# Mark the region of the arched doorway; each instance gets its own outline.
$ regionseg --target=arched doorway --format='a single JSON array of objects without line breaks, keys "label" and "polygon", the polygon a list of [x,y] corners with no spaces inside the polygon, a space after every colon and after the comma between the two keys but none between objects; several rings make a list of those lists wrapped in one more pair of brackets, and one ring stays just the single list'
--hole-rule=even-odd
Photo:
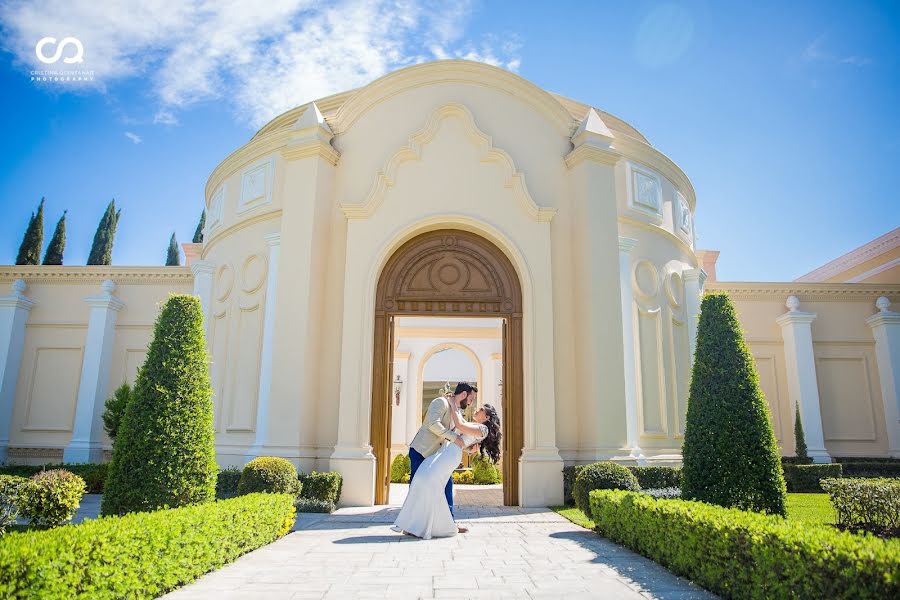
[{"label": "arched doorway", "polygon": [[523,411],[522,295],[519,279],[511,262],[502,251],[489,241],[473,233],[460,230],[444,229],[424,233],[404,243],[388,260],[378,280],[375,302],[373,380],[370,440],[376,460],[375,504],[387,503],[389,493],[389,476],[392,379],[393,322],[396,316],[430,316],[491,317],[503,319],[503,374],[504,388],[502,402],[504,505],[519,505],[519,461],[524,443]]}]

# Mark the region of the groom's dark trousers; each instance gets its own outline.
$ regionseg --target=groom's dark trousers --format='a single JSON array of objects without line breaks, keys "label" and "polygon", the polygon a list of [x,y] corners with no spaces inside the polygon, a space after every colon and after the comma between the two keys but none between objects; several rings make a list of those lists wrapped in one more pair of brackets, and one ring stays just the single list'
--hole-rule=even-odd
[{"label": "groom's dark trousers", "polygon": [[[411,468],[410,480],[411,482],[418,468],[425,459],[420,453],[413,448],[410,448],[409,453]],[[452,516],[454,513],[452,479],[452,476],[447,482],[445,489],[445,494]]]}]

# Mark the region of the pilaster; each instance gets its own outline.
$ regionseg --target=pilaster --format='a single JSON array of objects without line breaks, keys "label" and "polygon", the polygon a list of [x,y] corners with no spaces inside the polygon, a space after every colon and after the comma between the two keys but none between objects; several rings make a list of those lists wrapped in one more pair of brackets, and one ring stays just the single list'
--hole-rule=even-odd
[{"label": "pilaster", "polygon": [[638,408],[637,404],[636,359],[634,333],[633,294],[631,284],[631,252],[638,242],[634,239],[620,236],[618,240],[619,254],[619,283],[621,299],[622,331],[625,389],[626,446],[629,450],[629,457],[639,460],[644,459],[639,443]]},{"label": "pilaster", "polygon": [[115,336],[115,330],[118,313],[125,307],[125,303],[112,295],[117,285],[111,280],[106,280],[101,283],[102,294],[84,298],[90,307],[90,313],[76,407],[73,434],[70,442],[64,450],[64,463],[100,463],[103,458],[103,429],[101,416],[108,394],[109,373]]},{"label": "pilaster", "polygon": [[893,457],[900,457],[900,380],[900,314],[890,310],[891,301],[882,295],[875,304],[879,312],[866,319],[866,323],[871,327],[875,341],[876,358],[883,402],[888,441],[888,452]]},{"label": "pilaster", "polygon": [[785,303],[789,311],[775,320],[782,329],[789,396],[795,406],[799,406],[809,456],[817,463],[827,463],[832,461],[825,448],[811,327],[817,315],[813,313],[799,311],[800,300],[795,296],[790,296]]},{"label": "pilaster", "polygon": [[9,439],[16,394],[16,389],[24,347],[27,320],[35,302],[22,294],[27,286],[24,280],[18,279],[11,284],[11,294],[0,297],[0,464],[6,463],[8,456]]}]

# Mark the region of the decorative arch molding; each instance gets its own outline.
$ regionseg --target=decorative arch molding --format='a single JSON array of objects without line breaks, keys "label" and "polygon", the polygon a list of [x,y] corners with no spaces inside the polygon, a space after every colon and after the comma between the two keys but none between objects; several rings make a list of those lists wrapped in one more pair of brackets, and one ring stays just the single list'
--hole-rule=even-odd
[{"label": "decorative arch molding", "polygon": [[359,89],[343,103],[329,123],[334,134],[338,135],[349,130],[356,121],[369,110],[384,101],[400,93],[428,85],[455,83],[471,84],[495,89],[519,99],[539,112],[565,137],[571,136],[577,124],[567,109],[552,95],[522,77],[500,68],[478,62],[454,59],[425,63],[408,67],[386,75]]},{"label": "decorative arch molding", "polygon": [[470,111],[463,104],[451,103],[439,107],[430,114],[424,127],[409,138],[409,143],[395,152],[388,160],[383,169],[376,174],[375,180],[365,200],[361,203],[342,203],[341,208],[347,219],[362,219],[371,217],[381,205],[389,189],[395,186],[398,170],[402,164],[411,161],[421,161],[422,149],[436,137],[444,120],[450,118],[457,118],[462,121],[468,140],[478,149],[480,162],[499,165],[504,171],[504,187],[512,191],[522,209],[536,222],[550,222],[558,209],[538,206],[529,192],[523,174],[516,169],[513,159],[506,151],[494,147],[490,136],[479,129]]}]

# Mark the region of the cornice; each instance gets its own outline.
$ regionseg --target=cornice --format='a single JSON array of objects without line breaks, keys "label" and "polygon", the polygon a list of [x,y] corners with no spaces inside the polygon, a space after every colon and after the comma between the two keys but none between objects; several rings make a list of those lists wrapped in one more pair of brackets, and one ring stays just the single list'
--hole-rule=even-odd
[{"label": "cornice", "polygon": [[158,267],[122,266],[97,266],[93,265],[77,266],[54,266],[44,265],[24,266],[17,265],[13,266],[0,266],[0,281],[22,279],[29,284],[51,283],[68,283],[77,284],[100,283],[108,278],[119,284],[144,284],[149,285],[170,282],[193,282],[193,276],[189,267],[181,266]]},{"label": "cornice", "polygon": [[817,317],[816,313],[796,311],[790,311],[776,318],[776,323],[783,328],[789,325],[798,323],[803,324],[811,324]]},{"label": "cornice", "polygon": [[692,184],[680,167],[666,155],[648,144],[633,138],[623,137],[615,139],[614,148],[621,152],[624,157],[641,163],[657,171],[668,179],[684,196],[689,205],[692,215],[695,211],[696,205],[696,195]]},{"label": "cornice", "polygon": [[810,272],[796,279],[797,282],[820,282],[853,268],[900,246],[900,227],[893,230],[846,254],[833,260]]},{"label": "cornice", "polygon": [[340,107],[329,124],[335,135],[345,132],[366,112],[389,98],[409,90],[424,86],[451,83],[465,83],[498,89],[528,104],[546,116],[562,134],[569,138],[577,124],[568,111],[554,96],[518,75],[497,67],[478,62],[454,59],[418,64],[388,74],[356,90]]},{"label": "cornice", "polygon": [[631,225],[662,236],[680,248],[688,258],[693,267],[700,267],[694,251],[686,241],[679,236],[659,225],[653,223],[649,223],[635,218],[622,215],[619,215],[617,219],[618,223],[626,225]]},{"label": "cornice", "polygon": [[203,251],[201,255],[201,259],[206,260],[212,248],[225,238],[243,229],[251,227],[259,223],[282,217],[282,208],[276,208],[272,210],[258,214],[250,218],[239,221],[225,228],[217,228],[214,235],[204,242]]},{"label": "cornice", "polygon": [[900,325],[900,313],[889,311],[884,311],[882,312],[878,312],[867,318],[866,323],[873,328],[886,325]]},{"label": "cornice", "polygon": [[249,142],[230,153],[213,171],[208,178],[205,188],[205,205],[209,210],[209,200],[224,180],[242,167],[275,153],[288,144],[293,135],[293,131],[289,130],[275,130],[267,134],[252,138]]},{"label": "cornice", "polygon": [[525,182],[524,174],[518,171],[511,156],[506,151],[493,147],[492,138],[478,128],[470,111],[462,104],[451,103],[438,108],[431,113],[424,127],[409,138],[408,144],[395,152],[388,160],[384,168],[377,173],[372,186],[365,200],[361,203],[341,203],[340,207],[347,219],[363,219],[371,217],[383,202],[387,191],[395,185],[398,169],[403,163],[421,160],[422,148],[431,142],[437,134],[444,119],[451,117],[461,118],[469,141],[480,150],[480,162],[499,164],[504,171],[504,186],[512,190],[520,205],[531,218],[538,222],[550,222],[558,209],[539,206],[530,195]]},{"label": "cornice", "polygon": [[585,161],[590,161],[607,165],[615,165],[622,157],[621,153],[612,148],[603,148],[590,144],[582,144],[567,154],[564,159],[567,168],[571,170]]},{"label": "cornice", "polygon": [[852,284],[787,282],[717,282],[707,282],[705,287],[708,292],[716,291],[726,293],[733,298],[782,301],[787,297],[793,295],[804,301],[858,301],[869,302],[880,296],[900,298],[900,284],[866,284],[862,283]]},{"label": "cornice", "polygon": [[281,149],[281,155],[287,160],[298,160],[306,158],[315,157],[321,158],[333,166],[337,165],[340,155],[330,144],[318,139],[314,139],[294,144],[291,143]]}]

